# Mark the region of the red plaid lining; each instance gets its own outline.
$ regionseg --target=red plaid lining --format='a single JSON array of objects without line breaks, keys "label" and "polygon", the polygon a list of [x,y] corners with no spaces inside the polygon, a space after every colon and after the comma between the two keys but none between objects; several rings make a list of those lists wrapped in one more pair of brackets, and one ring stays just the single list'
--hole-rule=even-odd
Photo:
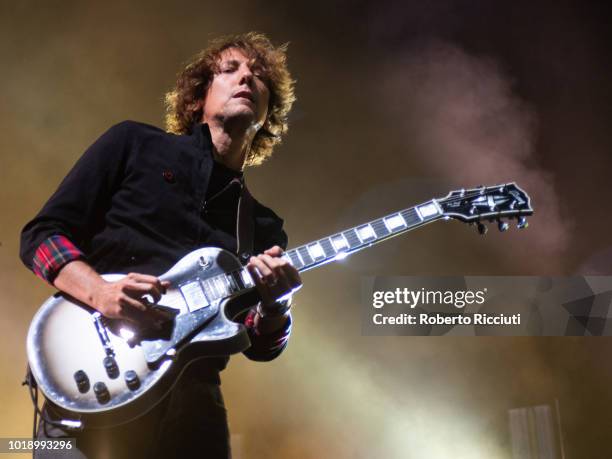
[{"label": "red plaid lining", "polygon": [[60,269],[69,262],[77,259],[84,258],[83,254],[67,237],[60,235],[54,235],[42,242],[35,253],[33,261],[33,270],[35,274],[50,284],[52,284]]},{"label": "red plaid lining", "polygon": [[257,313],[254,307],[248,313],[245,319],[244,323],[248,330],[250,335],[252,344],[249,353],[256,354],[259,359],[265,359],[279,353],[286,346],[290,336],[292,323],[291,316],[289,316],[286,325],[277,331],[266,334],[260,334],[255,325],[254,321]]}]

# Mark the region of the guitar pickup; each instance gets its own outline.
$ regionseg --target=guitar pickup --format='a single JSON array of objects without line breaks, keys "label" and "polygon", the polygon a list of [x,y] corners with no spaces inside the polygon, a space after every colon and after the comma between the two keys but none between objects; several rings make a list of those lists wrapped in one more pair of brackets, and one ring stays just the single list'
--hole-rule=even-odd
[{"label": "guitar pickup", "polygon": [[205,293],[204,289],[199,280],[197,279],[180,285],[178,288],[181,293],[190,312],[209,306],[211,302]]}]

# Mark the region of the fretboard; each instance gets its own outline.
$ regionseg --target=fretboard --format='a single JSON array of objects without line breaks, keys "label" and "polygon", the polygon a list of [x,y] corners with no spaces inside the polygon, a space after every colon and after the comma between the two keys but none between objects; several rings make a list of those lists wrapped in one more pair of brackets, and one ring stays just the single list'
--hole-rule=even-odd
[{"label": "fretboard", "polygon": [[324,238],[306,244],[290,250],[286,251],[283,257],[289,261],[298,271],[302,272],[330,262],[344,258],[350,254],[433,221],[442,217],[443,213],[435,199],[411,208],[406,209],[354,227]]}]

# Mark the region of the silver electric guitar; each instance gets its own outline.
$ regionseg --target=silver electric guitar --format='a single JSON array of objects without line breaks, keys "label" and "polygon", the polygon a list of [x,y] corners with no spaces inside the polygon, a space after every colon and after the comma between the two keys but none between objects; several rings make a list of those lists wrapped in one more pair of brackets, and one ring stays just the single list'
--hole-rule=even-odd
[{"label": "silver electric guitar", "polygon": [[[61,293],[55,294],[42,305],[32,320],[27,337],[27,355],[33,376],[47,399],[72,413],[89,427],[103,427],[124,423],[145,413],[166,395],[187,365],[198,358],[229,355],[246,350],[251,345],[245,327],[231,320],[259,300],[253,282],[247,271],[232,253],[218,248],[202,248],[189,253],[159,278],[170,283],[170,287],[155,308],[163,310],[169,318],[161,330],[139,327],[130,322],[106,318],[95,310]],[[486,230],[485,221],[496,221],[501,232],[509,228],[506,220],[516,218],[519,229],[528,226],[525,217],[533,213],[529,196],[514,183],[454,191],[443,198],[435,199],[289,250],[282,256],[302,272],[341,258],[379,242],[440,219],[452,218],[476,225],[482,235]],[[123,275],[110,274],[102,276],[108,280],[119,280]]]}]

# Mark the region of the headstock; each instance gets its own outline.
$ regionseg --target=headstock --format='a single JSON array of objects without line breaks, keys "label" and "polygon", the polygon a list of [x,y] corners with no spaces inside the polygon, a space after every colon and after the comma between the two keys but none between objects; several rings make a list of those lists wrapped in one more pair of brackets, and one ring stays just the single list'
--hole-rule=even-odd
[{"label": "headstock", "polygon": [[452,191],[446,197],[436,200],[446,218],[455,218],[471,224],[477,224],[479,233],[484,235],[487,230],[482,220],[497,221],[499,231],[505,231],[510,227],[506,220],[516,218],[518,228],[522,229],[528,226],[526,216],[534,214],[530,202],[530,197],[514,183],[508,183],[489,187],[481,186],[473,189]]}]

